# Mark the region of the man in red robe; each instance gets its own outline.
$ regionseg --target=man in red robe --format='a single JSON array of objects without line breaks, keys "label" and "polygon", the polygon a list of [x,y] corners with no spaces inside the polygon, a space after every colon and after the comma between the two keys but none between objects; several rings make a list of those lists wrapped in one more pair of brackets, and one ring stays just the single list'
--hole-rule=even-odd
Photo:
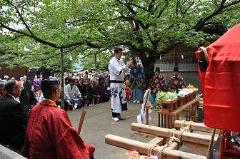
[{"label": "man in red robe", "polygon": [[60,83],[54,78],[49,78],[42,81],[41,86],[44,98],[44,99],[41,103],[34,107],[30,113],[27,129],[26,136],[26,140],[25,145],[23,151],[23,155],[31,159],[92,159],[95,148],[82,140],[77,132],[73,127],[65,111],[58,108],[55,102],[59,99],[61,92]]}]

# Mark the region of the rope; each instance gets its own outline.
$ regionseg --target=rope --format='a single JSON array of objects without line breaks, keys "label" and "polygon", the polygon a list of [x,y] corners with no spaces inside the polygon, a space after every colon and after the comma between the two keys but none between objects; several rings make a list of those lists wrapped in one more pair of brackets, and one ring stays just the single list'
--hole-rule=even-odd
[{"label": "rope", "polygon": [[[184,120],[182,124],[181,122],[181,126],[180,131],[179,130],[177,134],[176,131],[176,129],[174,128],[170,130],[170,131],[172,135],[169,139],[169,140],[164,146],[160,146],[161,150],[158,154],[158,157],[160,157],[160,159],[164,156],[162,156],[163,154],[163,150],[164,152],[165,148],[169,147],[170,144],[174,142],[177,142],[179,145],[182,144],[182,136],[185,131],[187,131],[191,130],[191,126],[193,122],[192,121],[188,121],[190,122]],[[155,145],[151,146],[148,150],[148,156],[151,156],[153,151],[158,145]],[[208,157],[207,159],[209,159]]]},{"label": "rope", "polygon": [[165,149],[166,148],[169,146],[166,144],[163,146],[161,146],[161,150],[158,155],[158,158],[161,159],[163,158],[163,152]]},{"label": "rope", "polygon": [[151,156],[153,151],[158,145],[157,144],[152,146],[148,149],[148,156]]},{"label": "rope", "polygon": [[172,130],[171,128],[172,136],[171,135],[170,139],[167,144],[168,146],[173,142],[175,141],[176,142],[180,143],[180,139],[175,136],[176,132],[176,130],[174,127]]},{"label": "rope", "polygon": [[206,60],[208,64],[208,58],[207,49],[206,48],[202,46],[202,47],[199,48],[203,51],[203,52]]},{"label": "rope", "polygon": [[213,147],[214,138],[216,131],[216,129],[214,129],[210,140],[209,142],[211,142],[209,144],[207,156],[207,159],[210,159],[211,158],[211,154]]}]

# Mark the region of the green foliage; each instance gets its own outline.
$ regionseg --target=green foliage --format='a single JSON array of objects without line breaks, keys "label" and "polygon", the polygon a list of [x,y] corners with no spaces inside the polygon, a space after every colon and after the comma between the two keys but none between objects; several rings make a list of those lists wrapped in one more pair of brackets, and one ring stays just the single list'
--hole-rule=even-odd
[{"label": "green foliage", "polygon": [[[219,37],[221,33],[216,32],[219,28],[210,31],[205,29],[206,25],[211,29],[216,24],[220,24],[225,27],[229,28],[240,22],[239,2],[237,0],[227,1],[222,5],[220,1],[212,0],[208,1],[196,0],[174,0],[170,1],[162,0],[149,0],[147,1],[137,0],[47,0],[0,0],[0,36],[1,42],[0,47],[1,53],[0,62],[12,65],[41,66],[48,66],[59,71],[59,48],[64,49],[65,55],[65,63],[66,69],[71,69],[73,65],[78,59],[80,55],[87,58],[81,59],[86,68],[93,68],[102,69],[106,68],[110,55],[103,52],[119,45],[124,45],[130,48],[131,53],[142,58],[150,57],[155,54],[164,53],[166,49],[179,42],[195,47],[209,43]],[[99,63],[95,65],[94,56],[96,53],[99,58]],[[71,55],[73,60],[69,60]]]},{"label": "green foliage", "polygon": [[84,67],[84,69],[91,70],[91,69],[98,70],[107,70],[108,68],[108,63],[112,56],[112,55],[113,54],[108,51],[100,51],[96,53],[91,53],[90,51],[89,55],[83,58],[82,59],[81,61]]}]

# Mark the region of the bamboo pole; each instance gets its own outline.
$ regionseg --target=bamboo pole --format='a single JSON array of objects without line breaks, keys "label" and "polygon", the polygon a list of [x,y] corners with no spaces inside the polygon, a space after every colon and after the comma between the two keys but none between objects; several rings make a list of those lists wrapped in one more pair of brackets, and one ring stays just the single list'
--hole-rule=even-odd
[{"label": "bamboo pole", "polygon": [[172,150],[177,146],[177,143],[173,142],[173,143],[169,145],[169,147],[164,148],[160,146],[155,146],[151,144],[125,138],[109,134],[105,136],[105,143],[118,147],[133,151],[137,151],[141,154],[148,155],[150,151],[149,150],[153,149],[151,153],[151,154],[156,155],[157,155],[161,154],[164,159],[206,159],[206,157],[204,156],[194,154],[180,151],[176,150]]},{"label": "bamboo pole", "polygon": [[[145,124],[132,123],[131,126],[131,130],[134,131],[150,134],[162,137],[170,137],[172,136],[172,132],[171,129],[156,127],[157,126],[143,125]],[[208,146],[211,138],[211,136],[209,135],[200,134],[187,132],[184,132],[181,134],[182,138],[181,136],[182,141],[186,141],[194,143],[196,143]],[[175,132],[176,134],[180,134],[180,131],[176,130]]]},{"label": "bamboo pole", "polygon": [[[214,130],[204,125],[204,123],[201,123],[191,122],[190,127],[190,129],[198,131],[207,132],[211,132]],[[189,123],[188,121],[180,120],[176,120],[174,124],[174,127],[177,128],[181,128],[182,126],[184,127],[188,125]]]}]

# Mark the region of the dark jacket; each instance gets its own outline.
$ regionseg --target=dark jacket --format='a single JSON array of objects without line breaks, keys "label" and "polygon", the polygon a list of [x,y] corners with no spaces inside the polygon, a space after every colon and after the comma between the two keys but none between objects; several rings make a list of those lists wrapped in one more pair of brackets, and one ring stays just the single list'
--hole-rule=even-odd
[{"label": "dark jacket", "polygon": [[0,143],[6,145],[8,145],[13,148],[17,150],[19,150],[23,144],[24,143],[25,133],[27,121],[27,116],[24,110],[24,107],[10,95],[6,94],[8,95],[6,95],[0,99],[0,128],[1,126],[0,133]]},{"label": "dark jacket", "polygon": [[26,112],[30,112],[28,111],[32,108],[31,107],[37,104],[37,100],[33,91],[29,90],[23,89],[21,92],[19,99],[21,104],[23,105]]}]

